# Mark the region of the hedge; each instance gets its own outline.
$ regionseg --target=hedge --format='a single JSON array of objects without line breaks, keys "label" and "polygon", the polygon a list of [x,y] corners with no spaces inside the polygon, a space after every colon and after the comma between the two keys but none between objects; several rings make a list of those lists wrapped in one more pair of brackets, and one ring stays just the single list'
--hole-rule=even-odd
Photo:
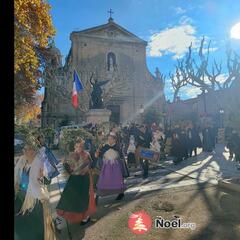
[{"label": "hedge", "polygon": [[91,139],[94,145],[96,142],[96,138],[90,133],[86,130],[82,128],[78,128],[80,129],[64,129],[61,131],[60,140],[60,150],[66,154],[74,150],[74,145],[77,138],[80,137],[85,140],[87,139]]}]

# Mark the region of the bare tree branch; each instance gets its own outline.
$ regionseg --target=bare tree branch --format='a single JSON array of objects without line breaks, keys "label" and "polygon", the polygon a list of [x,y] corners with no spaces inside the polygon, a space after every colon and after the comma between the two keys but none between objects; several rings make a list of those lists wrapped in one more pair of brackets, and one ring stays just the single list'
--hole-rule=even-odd
[{"label": "bare tree branch", "polygon": [[223,84],[223,88],[227,88],[231,85],[233,81],[240,81],[240,58],[233,50],[229,49],[228,51],[227,49],[227,60],[228,76],[226,80],[225,80]]},{"label": "bare tree branch", "polygon": [[180,69],[183,69],[183,59],[182,61],[178,60],[178,65],[176,67],[175,74],[173,74],[169,73],[169,78],[170,76],[172,86],[174,90],[174,96],[173,101],[176,102],[177,100],[180,89],[184,86],[187,85],[187,80],[186,75],[184,69],[183,71]]},{"label": "bare tree branch", "polygon": [[199,59],[198,63],[197,60],[193,58],[192,53],[192,42],[188,49],[188,53],[186,56],[185,64],[184,68],[180,68],[181,72],[181,74],[185,74],[187,83],[193,86],[200,88],[203,92],[208,91],[208,92],[216,89],[216,85],[221,90],[222,86],[218,79],[218,77],[221,73],[222,69],[222,67],[221,63],[217,64],[215,60],[213,64],[212,65],[212,70],[210,73],[208,69],[209,63],[209,59],[210,47],[211,41],[209,41],[207,49],[207,52],[204,56],[204,46],[205,38],[203,35],[198,53]]}]

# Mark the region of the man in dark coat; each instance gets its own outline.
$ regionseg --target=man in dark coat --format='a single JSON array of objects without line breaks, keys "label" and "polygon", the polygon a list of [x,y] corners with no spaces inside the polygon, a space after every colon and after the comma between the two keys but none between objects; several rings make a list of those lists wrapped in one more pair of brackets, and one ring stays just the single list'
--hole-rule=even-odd
[{"label": "man in dark coat", "polygon": [[138,134],[139,131],[135,124],[136,123],[132,123],[129,129],[129,137],[132,135],[136,138]]},{"label": "man in dark coat", "polygon": [[213,131],[211,127],[208,126],[204,128],[202,132],[203,136],[203,151],[208,152],[212,152],[214,148],[215,144],[215,139]]},{"label": "man in dark coat", "polygon": [[136,142],[137,144],[136,149],[137,147],[136,154],[136,158],[139,162],[140,160],[140,164],[143,170],[143,179],[147,178],[148,176],[149,163],[148,160],[144,159],[140,159],[139,155],[140,153],[140,148],[142,147],[146,148],[150,148],[150,144],[152,140],[152,136],[150,131],[146,129],[147,128],[143,125],[141,126],[140,127],[138,133],[136,137]]},{"label": "man in dark coat", "polygon": [[197,156],[197,148],[202,147],[202,143],[199,135],[199,132],[198,132],[196,127],[192,126],[191,126],[187,129],[187,133],[189,140],[189,146],[188,151],[189,157],[192,157],[192,152],[194,151],[195,156]]},{"label": "man in dark coat", "polygon": [[179,138],[178,134],[175,131],[172,135],[171,154],[174,158],[173,161],[175,165],[179,163],[183,160],[183,158],[186,153],[185,154],[185,149],[182,143]]},{"label": "man in dark coat", "polygon": [[181,142],[183,154],[184,159],[187,159],[188,157],[188,152],[189,146],[190,142],[189,144],[189,139],[187,135],[185,130],[180,130],[182,131],[178,134],[177,134],[179,138],[180,143]]},{"label": "man in dark coat", "polygon": [[234,130],[232,131],[231,140],[231,146],[232,150],[235,155],[235,159],[238,164],[239,164],[238,169],[239,171],[240,169],[240,137],[238,133]]},{"label": "man in dark coat", "polygon": [[232,159],[233,158],[233,154],[234,138],[234,131],[231,129],[227,129],[225,132],[225,138],[227,142],[227,148],[229,149],[229,153],[230,153],[229,159]]}]

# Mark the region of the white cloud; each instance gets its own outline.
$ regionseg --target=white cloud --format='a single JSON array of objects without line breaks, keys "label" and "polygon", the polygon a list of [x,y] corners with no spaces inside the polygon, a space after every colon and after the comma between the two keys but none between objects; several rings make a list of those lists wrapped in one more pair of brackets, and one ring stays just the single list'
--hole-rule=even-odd
[{"label": "white cloud", "polygon": [[182,94],[188,96],[186,97],[192,98],[197,97],[197,95],[201,93],[201,90],[199,88],[192,86],[187,86],[181,89],[181,96]]},{"label": "white cloud", "polygon": [[193,23],[193,19],[185,15],[184,15],[180,18],[179,22],[181,25],[192,24]]},{"label": "white cloud", "polygon": [[174,91],[174,90],[171,83],[171,78],[170,80],[169,78],[165,80],[165,89],[170,91]]},{"label": "white cloud", "polygon": [[173,54],[174,59],[183,57],[186,52],[187,52],[188,48],[192,41],[193,47],[193,49],[197,47],[197,44],[199,41],[195,35],[196,31],[195,27],[189,24],[184,24],[186,25],[178,25],[174,27],[170,28],[167,28],[163,30],[158,33],[153,34],[150,38],[148,49],[148,55],[154,57],[160,57],[166,54]]},{"label": "white cloud", "polygon": [[[183,95],[188,96],[186,97],[192,98],[197,97],[197,95],[201,93],[201,90],[199,88],[189,85],[184,87],[180,90],[180,94]],[[220,81],[218,82],[223,83],[226,79],[228,75],[229,74],[224,73],[222,74],[221,74],[217,77],[217,81]],[[208,79],[206,78],[205,82],[208,83],[210,83]]]},{"label": "white cloud", "polygon": [[[180,19],[178,25],[171,27],[166,28],[161,31],[154,30],[152,29],[149,31],[151,35],[149,39],[149,43],[148,45],[147,52],[148,56],[153,57],[162,57],[160,56],[171,54],[173,59],[182,58],[186,54],[191,43],[192,43],[192,51],[198,53],[202,37],[196,35],[196,29],[194,25],[194,21],[190,17],[183,15]],[[205,40],[203,50],[203,54],[207,53],[208,44],[210,40],[208,36],[204,36]],[[213,52],[219,49],[216,46],[216,41],[211,41],[211,47],[209,48],[209,52]]]},{"label": "white cloud", "polygon": [[[225,81],[228,76],[228,74],[224,73],[220,74],[219,76],[217,76],[216,80],[221,84],[225,82]],[[206,77],[205,75],[204,80],[206,84],[211,84],[211,83],[207,76]],[[209,72],[211,75],[211,70]]]},{"label": "white cloud", "polygon": [[[216,47],[211,47],[213,48],[209,48],[209,52],[213,52],[219,49]],[[208,49],[207,48],[203,48],[203,52],[202,50],[203,54],[207,53]]]},{"label": "white cloud", "polygon": [[150,29],[149,32],[151,34],[155,34],[156,33],[160,31],[156,29]]},{"label": "white cloud", "polygon": [[186,10],[180,7],[176,7],[175,10],[176,13],[179,14],[183,14],[187,11]]},{"label": "white cloud", "polygon": [[221,74],[215,79],[221,83],[224,83],[228,76],[228,74],[224,73],[222,74]]}]

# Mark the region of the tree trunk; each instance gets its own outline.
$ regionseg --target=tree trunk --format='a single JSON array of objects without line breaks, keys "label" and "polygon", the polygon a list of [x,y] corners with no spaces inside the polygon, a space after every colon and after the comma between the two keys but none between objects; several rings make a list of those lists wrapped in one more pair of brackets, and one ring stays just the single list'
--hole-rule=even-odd
[{"label": "tree trunk", "polygon": [[176,89],[174,93],[173,103],[174,102],[178,101],[177,100],[178,94],[180,89]]}]

